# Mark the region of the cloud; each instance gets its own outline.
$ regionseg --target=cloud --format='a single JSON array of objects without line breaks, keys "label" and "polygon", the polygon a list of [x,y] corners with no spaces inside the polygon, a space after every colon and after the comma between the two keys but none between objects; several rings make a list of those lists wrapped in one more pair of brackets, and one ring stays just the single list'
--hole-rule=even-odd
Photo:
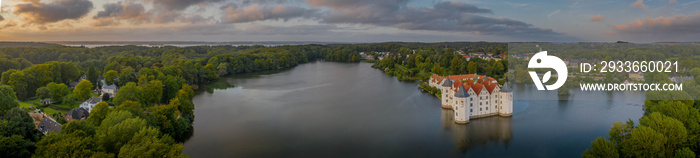
[{"label": "cloud", "polygon": [[286,21],[292,18],[303,17],[311,17],[312,14],[316,13],[316,10],[312,9],[308,9],[294,6],[278,5],[273,7],[261,6],[256,4],[250,6],[246,8],[238,8],[233,5],[231,5],[225,8],[225,12],[222,18],[222,22],[227,23],[240,23],[256,21],[267,20],[278,20],[282,19]]},{"label": "cloud", "polygon": [[17,26],[17,23],[13,21],[8,21],[4,26],[0,27],[0,30],[4,30],[3,29],[12,27]]},{"label": "cloud", "polygon": [[286,26],[282,26],[260,25],[254,25],[249,28],[244,30],[243,33],[255,35],[294,35],[298,36],[321,35],[326,35],[330,34],[332,29],[337,29],[338,27],[334,25],[306,25]]},{"label": "cloud", "polygon": [[669,0],[670,1],[667,3],[671,4],[675,4],[679,2],[676,0]]},{"label": "cloud", "polygon": [[56,22],[63,20],[70,19],[78,19],[82,17],[88,13],[93,7],[93,3],[87,0],[59,0],[49,3],[42,3],[37,0],[30,1],[23,1],[26,2],[32,2],[30,3],[24,3],[15,5],[14,12],[17,15],[23,15],[32,23],[36,23],[40,24]]},{"label": "cloud", "polygon": [[654,37],[654,39],[671,40],[700,40],[700,11],[695,14],[681,15],[677,15],[669,17],[657,17],[653,18],[649,17],[631,22],[621,25],[615,25],[609,33],[633,37]]},{"label": "cloud", "polygon": [[186,9],[190,6],[197,4],[201,4],[219,2],[223,1],[224,0],[145,0],[148,1],[153,1],[153,4],[157,6],[162,7],[165,9],[170,10],[178,10],[178,11]]},{"label": "cloud", "polygon": [[605,20],[604,16],[603,18],[599,13],[598,15],[594,16],[589,20],[592,22],[596,22]]},{"label": "cloud", "polygon": [[103,24],[115,24],[115,20],[127,20],[136,23],[146,22],[150,21],[150,15],[146,13],[145,9],[142,4],[138,4],[127,2],[125,3],[119,2],[115,3],[109,3],[103,5],[104,10],[97,13],[92,19],[97,19],[94,26],[106,26]]},{"label": "cloud", "polygon": [[630,7],[635,7],[643,9],[647,9],[648,8],[643,2],[643,0],[635,0],[637,1],[631,4],[630,3]]},{"label": "cloud", "polygon": [[547,18],[550,19],[552,18],[550,17],[557,14],[562,10],[556,10],[551,13],[547,15]]},{"label": "cloud", "polygon": [[193,16],[189,16],[182,18],[180,18],[180,22],[194,24],[198,24],[205,23],[211,20],[213,18],[204,18],[203,16],[199,15],[191,15]]},{"label": "cloud", "polygon": [[480,35],[497,35],[520,38],[531,40],[572,40],[572,37],[547,29],[538,28],[533,25],[520,21],[507,18],[497,17],[488,17],[480,14],[492,14],[492,10],[465,3],[452,1],[443,1],[435,3],[433,7],[410,7],[406,5],[407,0],[360,0],[356,1],[336,0],[306,0],[312,6],[320,6],[332,8],[321,17],[321,23],[340,24],[357,24],[381,26],[397,28],[407,30],[419,30],[453,32],[467,32]]}]

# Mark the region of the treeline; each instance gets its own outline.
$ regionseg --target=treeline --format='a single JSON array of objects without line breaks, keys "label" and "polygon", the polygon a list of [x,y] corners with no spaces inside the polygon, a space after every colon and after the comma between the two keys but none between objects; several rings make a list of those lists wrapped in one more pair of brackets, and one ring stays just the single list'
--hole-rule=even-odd
[{"label": "treeline", "polygon": [[504,77],[508,66],[508,59],[498,60],[486,60],[476,57],[472,57],[469,61],[460,54],[454,53],[454,49],[439,49],[435,48],[415,50],[414,54],[412,49],[402,48],[395,52],[391,52],[381,60],[372,65],[377,68],[382,69],[388,74],[396,76],[401,80],[421,80],[428,79],[432,73],[440,75],[472,74],[475,73],[499,79]]}]

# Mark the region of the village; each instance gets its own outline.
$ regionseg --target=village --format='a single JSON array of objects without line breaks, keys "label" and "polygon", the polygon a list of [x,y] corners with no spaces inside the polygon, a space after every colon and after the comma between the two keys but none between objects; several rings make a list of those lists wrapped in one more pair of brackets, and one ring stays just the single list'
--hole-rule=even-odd
[{"label": "village", "polygon": [[[100,83],[98,87],[92,91],[92,97],[82,103],[77,107],[69,110],[63,114],[59,113],[63,120],[59,120],[50,114],[49,114],[41,109],[47,109],[54,110],[50,107],[60,108],[62,107],[51,106],[55,101],[51,98],[42,99],[39,105],[36,107],[32,104],[29,105],[29,109],[34,109],[29,112],[30,116],[33,118],[36,129],[40,131],[42,134],[47,135],[53,133],[59,134],[62,124],[58,122],[69,122],[73,120],[82,120],[87,119],[90,113],[95,106],[96,105],[104,100],[109,100],[109,98],[114,97],[118,91],[118,87],[114,84],[107,84],[101,75],[98,79]],[[82,75],[78,81],[69,83],[70,88],[76,88],[79,82],[87,79],[86,75]],[[39,106],[46,107],[48,107],[40,109]],[[114,108],[111,105],[110,108]]]}]

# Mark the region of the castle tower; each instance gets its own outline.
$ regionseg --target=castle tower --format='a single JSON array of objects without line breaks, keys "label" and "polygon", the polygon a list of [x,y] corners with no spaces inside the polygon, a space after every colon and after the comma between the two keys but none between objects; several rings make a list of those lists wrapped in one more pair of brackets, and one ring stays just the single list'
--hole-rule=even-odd
[{"label": "castle tower", "polygon": [[442,104],[442,108],[452,108],[450,100],[451,102],[452,100],[449,92],[451,89],[452,83],[450,79],[446,77],[445,77],[440,88],[441,90]]},{"label": "castle tower", "polygon": [[512,90],[508,84],[507,81],[500,90],[499,95],[499,99],[498,104],[499,102],[499,107],[498,112],[499,110],[499,115],[504,116],[512,116],[513,108],[513,94]]},{"label": "castle tower", "polygon": [[454,113],[455,115],[454,119],[456,123],[468,123],[470,117],[468,112],[467,111],[469,100],[467,99],[470,95],[465,90],[464,86],[460,85],[457,91],[454,96],[455,104],[453,104]]}]

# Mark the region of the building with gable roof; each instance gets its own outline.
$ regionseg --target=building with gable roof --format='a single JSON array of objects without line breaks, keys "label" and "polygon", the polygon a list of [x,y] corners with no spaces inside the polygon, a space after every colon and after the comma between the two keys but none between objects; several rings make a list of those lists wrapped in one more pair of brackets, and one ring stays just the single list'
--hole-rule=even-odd
[{"label": "building with gable roof", "polygon": [[507,83],[502,86],[499,85],[498,81],[493,78],[481,75],[473,74],[467,74],[463,75],[456,75],[443,77],[438,75],[432,75],[429,81],[429,86],[441,89],[441,100],[443,108],[455,110],[455,123],[468,123],[470,119],[497,115],[504,116],[512,116],[513,102],[512,91]]}]

